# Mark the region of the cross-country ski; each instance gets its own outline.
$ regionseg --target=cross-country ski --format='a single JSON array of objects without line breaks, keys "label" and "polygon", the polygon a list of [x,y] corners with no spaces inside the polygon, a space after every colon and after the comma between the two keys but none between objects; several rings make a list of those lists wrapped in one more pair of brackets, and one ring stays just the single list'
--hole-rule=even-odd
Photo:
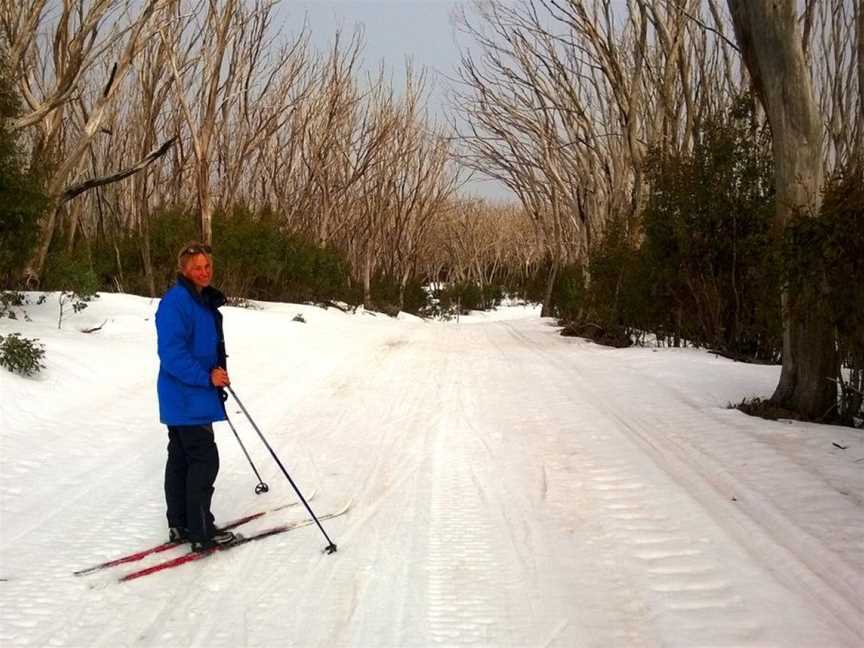
[{"label": "cross-country ski", "polygon": [[[311,518],[292,522],[269,528],[246,535],[238,535],[236,540],[229,544],[221,545],[202,552],[191,551],[169,560],[121,576],[118,580],[124,582],[133,580],[152,574],[205,558],[215,553],[226,551],[245,544],[285,533],[289,531],[313,525],[315,521]],[[345,514],[350,510],[350,503],[337,512],[320,515],[318,520],[329,520]]]},{"label": "cross-country ski", "polygon": [[[141,550],[73,572],[77,576],[83,576],[104,569],[141,560],[153,554],[165,552],[185,543],[177,541],[169,541]],[[218,527],[224,530],[232,530],[271,513],[281,511],[299,505],[299,502],[293,502],[268,510],[260,511],[238,518]],[[311,502],[314,498],[315,492],[308,497]]]}]

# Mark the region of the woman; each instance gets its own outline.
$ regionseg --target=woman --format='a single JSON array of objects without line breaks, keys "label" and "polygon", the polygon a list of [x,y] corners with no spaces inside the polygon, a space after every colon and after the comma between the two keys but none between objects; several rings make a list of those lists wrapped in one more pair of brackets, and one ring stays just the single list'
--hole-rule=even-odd
[{"label": "woman", "polygon": [[165,474],[165,490],[170,541],[191,541],[193,551],[203,551],[237,540],[234,534],[216,529],[210,509],[214,483],[219,469],[219,458],[211,423],[226,419],[221,389],[230,383],[226,368],[226,359],[221,314],[217,309],[225,303],[224,294],[209,286],[214,272],[210,246],[194,242],[188,244],[178,253],[178,280],[161,300],[156,315],[156,322],[160,367],[157,384],[161,422],[167,426],[169,434],[168,455]]}]

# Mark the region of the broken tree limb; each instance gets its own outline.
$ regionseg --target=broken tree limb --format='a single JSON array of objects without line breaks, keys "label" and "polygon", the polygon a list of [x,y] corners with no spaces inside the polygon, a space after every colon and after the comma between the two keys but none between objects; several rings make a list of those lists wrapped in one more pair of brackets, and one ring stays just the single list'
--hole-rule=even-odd
[{"label": "broken tree limb", "polygon": [[158,147],[149,153],[137,163],[128,168],[112,174],[96,178],[92,178],[73,185],[64,190],[60,198],[60,203],[63,204],[71,200],[86,191],[122,180],[141,171],[161,157],[173,146],[177,139],[176,137],[168,140]]}]

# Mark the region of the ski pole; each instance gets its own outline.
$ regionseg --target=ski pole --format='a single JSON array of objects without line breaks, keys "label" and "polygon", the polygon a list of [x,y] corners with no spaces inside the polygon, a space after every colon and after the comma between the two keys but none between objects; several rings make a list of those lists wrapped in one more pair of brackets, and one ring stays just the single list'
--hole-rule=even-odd
[{"label": "ski pole", "polygon": [[226,412],[226,421],[229,425],[232,431],[249,463],[259,482],[255,488],[255,494],[257,495],[269,492],[269,486],[263,481],[254,464],[250,456]]},{"label": "ski pole", "polygon": [[253,419],[230,385],[226,387],[245,415],[257,433],[275,461],[304,505],[328,543],[324,550],[326,554],[331,554],[337,551],[337,545],[330,538],[298,487],[295,483]]}]

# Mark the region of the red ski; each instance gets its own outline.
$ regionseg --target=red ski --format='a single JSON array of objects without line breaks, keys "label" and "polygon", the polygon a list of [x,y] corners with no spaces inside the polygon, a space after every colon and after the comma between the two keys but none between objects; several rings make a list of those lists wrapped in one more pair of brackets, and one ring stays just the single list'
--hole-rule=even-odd
[{"label": "red ski", "polygon": [[[125,575],[119,578],[119,582],[125,582],[202,559],[212,555],[217,552],[226,551],[251,542],[315,524],[314,520],[310,517],[267,529],[248,536],[238,536],[238,540],[230,544],[222,545],[200,552],[190,552],[169,560]],[[335,518],[345,514],[350,510],[351,504],[349,501],[340,511],[318,516],[319,521]]]},{"label": "red ski", "polygon": [[[131,562],[139,561],[150,555],[163,552],[185,544],[181,542],[167,542],[140,551],[73,572],[77,576],[83,576],[104,569]],[[232,521],[218,528],[221,530],[231,530],[268,514],[296,506],[301,502],[294,502],[268,510],[256,512]],[[313,492],[309,499],[314,499],[315,493]]]}]

